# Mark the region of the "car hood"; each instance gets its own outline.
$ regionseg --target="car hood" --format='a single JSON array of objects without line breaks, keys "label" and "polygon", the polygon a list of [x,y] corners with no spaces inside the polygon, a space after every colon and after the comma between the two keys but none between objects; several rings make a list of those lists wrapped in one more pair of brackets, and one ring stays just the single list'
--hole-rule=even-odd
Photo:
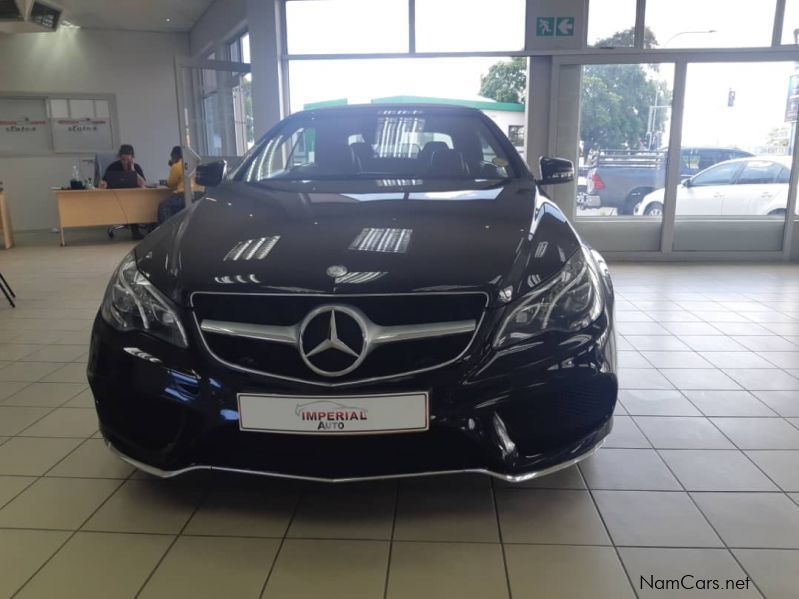
[{"label": "car hood", "polygon": [[[412,191],[402,188],[375,191],[357,183],[296,190],[298,185],[266,188],[232,182],[215,189],[173,223],[159,229],[137,248],[138,267],[160,288],[178,302],[185,302],[194,291],[289,293],[383,293],[468,290],[492,292],[513,283],[529,265],[529,249],[534,237],[536,203],[533,182],[521,179],[498,185],[479,181]],[[551,259],[540,262],[541,276],[560,267],[565,252],[556,253],[553,245]]]}]

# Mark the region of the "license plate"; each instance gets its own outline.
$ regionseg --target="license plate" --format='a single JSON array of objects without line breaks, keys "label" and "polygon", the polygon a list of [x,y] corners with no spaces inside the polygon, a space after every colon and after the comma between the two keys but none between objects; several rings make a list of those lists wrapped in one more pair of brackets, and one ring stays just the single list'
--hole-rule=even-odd
[{"label": "license plate", "polygon": [[290,396],[259,394],[238,394],[239,422],[240,430],[290,434],[377,434],[425,431],[429,425],[428,392],[417,392],[381,395],[325,396]]}]

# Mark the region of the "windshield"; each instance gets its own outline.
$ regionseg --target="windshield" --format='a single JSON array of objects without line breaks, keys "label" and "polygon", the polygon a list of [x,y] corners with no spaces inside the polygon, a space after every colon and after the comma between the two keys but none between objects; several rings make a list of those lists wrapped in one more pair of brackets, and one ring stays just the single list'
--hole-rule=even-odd
[{"label": "windshield", "polygon": [[240,177],[245,182],[337,180],[358,179],[449,180],[502,179],[515,176],[511,163],[496,135],[480,115],[463,112],[428,111],[413,109],[385,109],[372,112],[349,112],[333,110],[328,114],[301,115],[288,121],[285,127],[263,144],[242,170]]}]

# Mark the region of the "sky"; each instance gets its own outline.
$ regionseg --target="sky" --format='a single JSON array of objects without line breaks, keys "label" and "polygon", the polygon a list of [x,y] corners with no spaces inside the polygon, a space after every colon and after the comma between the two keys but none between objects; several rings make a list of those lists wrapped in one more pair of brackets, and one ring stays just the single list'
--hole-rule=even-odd
[{"label": "sky", "polygon": [[[691,65],[689,69],[683,137],[686,144],[731,145],[749,149],[764,144],[768,131],[783,124],[789,76],[794,72],[794,63]],[[291,107],[294,112],[307,103],[348,97],[350,102],[366,102],[375,97],[405,95],[474,99],[479,95],[480,78],[498,58],[418,59],[394,59],[290,62]],[[305,0],[287,3],[289,53],[401,52],[407,49],[407,0]],[[654,32],[661,47],[753,47],[770,45],[775,0],[649,0],[647,4],[647,24]],[[418,51],[518,50],[523,46],[524,0],[490,0],[491,11],[485,11],[486,0],[416,0],[416,38]],[[591,0],[589,19],[589,43],[634,25],[636,0]],[[784,41],[792,41],[794,28],[799,27],[799,0],[787,0]],[[735,90],[735,106],[727,107],[728,91]],[[662,72],[672,74],[674,69],[665,68]]]}]

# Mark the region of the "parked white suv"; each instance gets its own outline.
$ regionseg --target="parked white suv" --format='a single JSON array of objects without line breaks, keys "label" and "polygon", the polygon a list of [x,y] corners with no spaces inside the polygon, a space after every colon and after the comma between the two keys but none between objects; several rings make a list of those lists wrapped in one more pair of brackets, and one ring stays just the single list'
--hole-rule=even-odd
[{"label": "parked white suv", "polygon": [[[735,159],[719,163],[687,179],[678,187],[676,210],[677,215],[780,215],[785,213],[791,165],[791,156],[769,156]],[[634,215],[658,216],[662,214],[665,189],[659,189],[645,196],[635,208]]]}]

